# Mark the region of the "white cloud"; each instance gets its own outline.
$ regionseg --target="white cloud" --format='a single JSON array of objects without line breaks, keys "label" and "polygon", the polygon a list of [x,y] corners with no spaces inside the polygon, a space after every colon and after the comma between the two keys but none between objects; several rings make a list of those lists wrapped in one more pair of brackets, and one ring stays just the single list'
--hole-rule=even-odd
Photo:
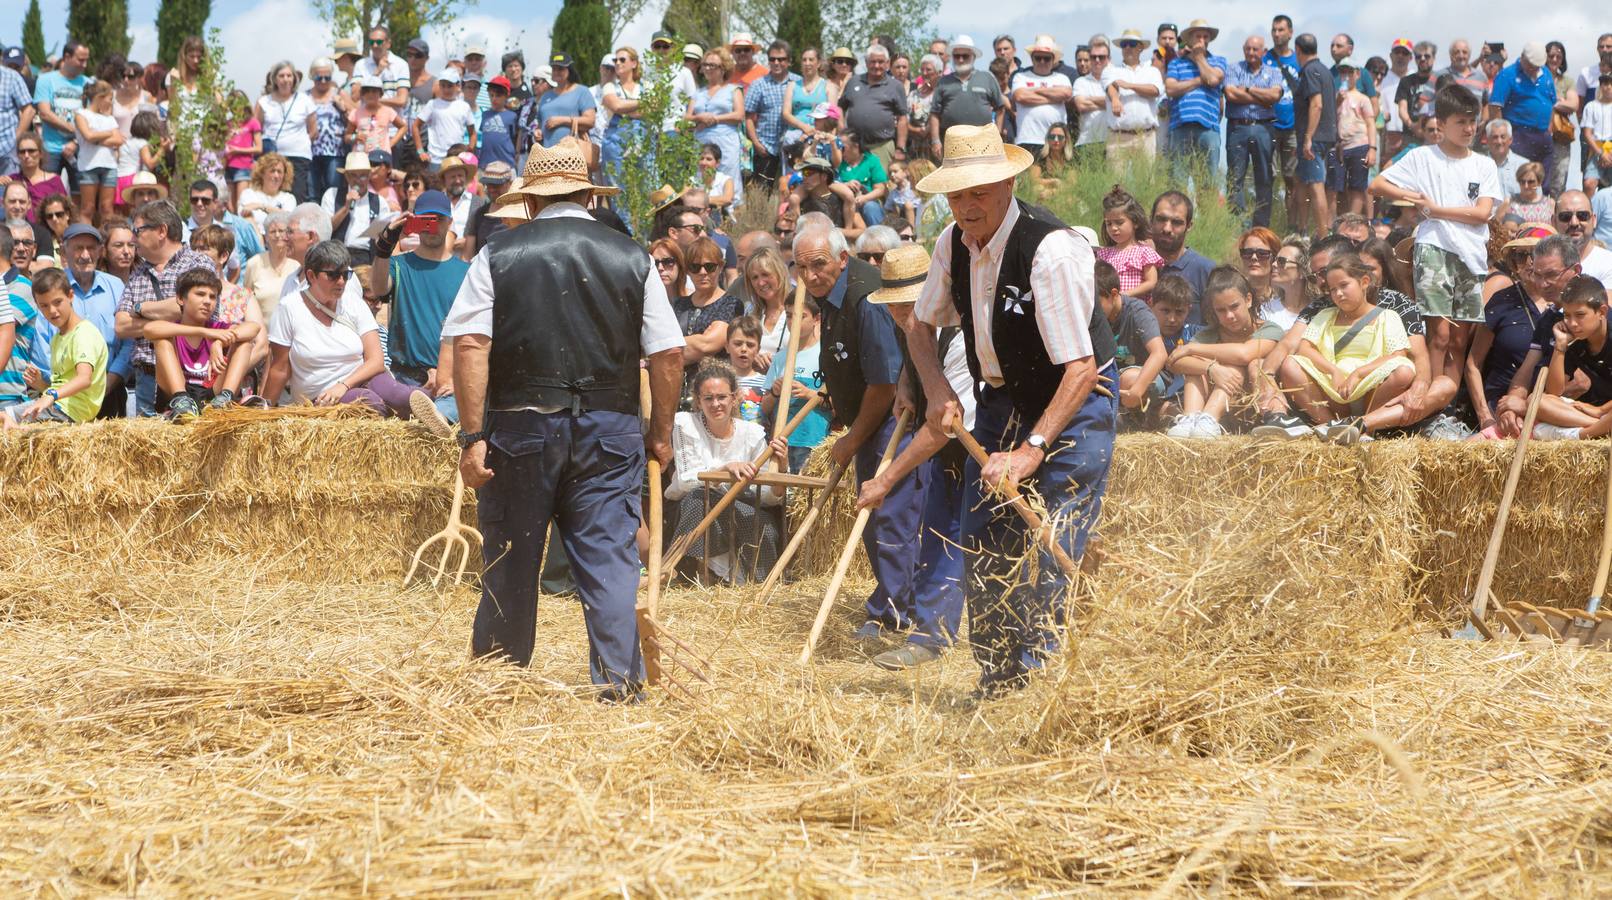
[{"label": "white cloud", "polygon": [[277,61],[287,58],[304,71],[315,58],[328,54],[331,40],[328,26],[316,16],[303,0],[267,0],[218,25],[226,59],[225,73],[250,97],[255,98],[262,89],[268,69]]}]

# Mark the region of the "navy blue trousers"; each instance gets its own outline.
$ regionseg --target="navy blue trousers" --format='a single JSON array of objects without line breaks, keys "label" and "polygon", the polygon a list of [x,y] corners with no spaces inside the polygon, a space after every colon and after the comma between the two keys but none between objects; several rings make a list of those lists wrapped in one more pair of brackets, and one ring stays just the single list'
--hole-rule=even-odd
[{"label": "navy blue trousers", "polygon": [[639,523],[639,495],[647,467],[638,416],[592,410],[579,415],[518,411],[489,413],[487,465],[495,474],[478,492],[478,519],[483,538],[483,595],[474,621],[472,653],[502,656],[519,665],[528,665],[533,653],[539,569],[551,520],[570,560],[583,609],[590,646],[589,673],[594,684],[636,687],[644,678],[635,614],[639,567],[635,536]]},{"label": "navy blue trousers", "polygon": [[919,565],[916,575],[912,621],[913,631],[908,642],[939,648],[950,646],[958,635],[964,601],[964,553],[962,548],[961,517],[964,500],[964,491],[961,467],[949,466],[937,456],[924,464],[928,477],[921,529]]},{"label": "navy blue trousers", "polygon": [[[967,600],[970,617],[970,638],[976,660],[982,668],[981,686],[1020,682],[1057,652],[1071,584],[1047,550],[1038,550],[1038,574],[1032,584],[1025,557],[1035,540],[1016,511],[995,497],[985,496],[980,481],[981,467],[971,459],[965,471],[967,498],[962,522],[967,552]],[[1117,409],[1114,401],[1093,392],[1058,438],[1048,444],[1046,460],[1027,484],[1041,496],[1061,546],[1072,559],[1080,561],[1090,530],[1098,518],[1113,453]],[[1006,392],[987,387],[980,397],[973,434],[987,452],[1009,451],[1022,443],[1036,423],[1019,420]],[[1119,382],[1112,363],[1101,371]]]},{"label": "navy blue trousers", "polygon": [[[880,622],[888,629],[904,629],[914,625],[915,592],[925,494],[928,478],[928,469],[922,466],[894,485],[880,507],[874,509],[863,535],[864,547],[877,583],[866,602],[866,619]],[[875,474],[882,454],[896,427],[896,418],[888,417],[875,434],[859,448],[855,460],[858,488]],[[902,436],[897,453],[910,443],[912,434]]]}]

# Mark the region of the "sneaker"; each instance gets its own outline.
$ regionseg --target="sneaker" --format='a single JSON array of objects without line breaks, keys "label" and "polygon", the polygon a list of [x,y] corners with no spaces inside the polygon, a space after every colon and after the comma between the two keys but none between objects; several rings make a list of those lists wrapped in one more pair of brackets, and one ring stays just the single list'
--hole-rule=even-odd
[{"label": "sneaker", "polygon": [[194,399],[188,395],[180,395],[171,400],[165,416],[171,422],[177,423],[194,419],[200,415],[200,408]]},{"label": "sneaker", "polygon": [[453,435],[453,427],[437,408],[433,399],[423,391],[417,390],[409,395],[409,404],[412,417],[434,435],[441,437],[449,437]]},{"label": "sneaker", "polygon": [[1265,416],[1261,424],[1251,429],[1251,434],[1257,437],[1285,440],[1295,439],[1313,435],[1315,432],[1305,420],[1295,415],[1270,413]]},{"label": "sneaker", "polygon": [[1198,418],[1203,414],[1197,413],[1185,414],[1176,416],[1174,421],[1170,428],[1166,431],[1166,435],[1173,438],[1192,438],[1196,434]]},{"label": "sneaker", "polygon": [[881,653],[874,657],[873,665],[888,671],[899,671],[917,667],[939,659],[942,655],[940,650],[929,646],[909,642],[899,647]]},{"label": "sneaker", "polygon": [[1361,442],[1365,431],[1361,417],[1352,417],[1347,419],[1337,419],[1325,426],[1323,437],[1330,442],[1347,446],[1356,444]]},{"label": "sneaker", "polygon": [[1533,432],[1533,437],[1538,440],[1577,440],[1580,436],[1581,429],[1577,427],[1565,427],[1544,423],[1536,423]]},{"label": "sneaker", "polygon": [[214,409],[223,409],[227,408],[235,403],[235,397],[234,392],[226,389],[218,392],[211,401],[210,406]]},{"label": "sneaker", "polygon": [[242,407],[254,409],[266,409],[271,408],[266,398],[258,395],[254,395],[246,398],[239,403]]},{"label": "sneaker", "polygon": [[1446,413],[1439,413],[1427,421],[1422,427],[1420,432],[1422,436],[1433,440],[1456,441],[1465,440],[1473,435],[1473,431],[1460,420],[1453,416]]},{"label": "sneaker", "polygon": [[1190,437],[1196,439],[1211,439],[1220,437],[1225,434],[1225,429],[1213,418],[1206,414],[1200,413]]}]

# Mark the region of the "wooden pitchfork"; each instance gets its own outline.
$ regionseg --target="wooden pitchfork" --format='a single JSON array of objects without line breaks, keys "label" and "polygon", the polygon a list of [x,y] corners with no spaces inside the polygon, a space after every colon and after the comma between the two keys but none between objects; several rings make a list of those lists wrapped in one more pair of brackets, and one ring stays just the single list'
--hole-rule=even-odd
[{"label": "wooden pitchfork", "polygon": [[442,529],[422,542],[413,554],[411,564],[403,580],[405,588],[413,578],[427,549],[437,542],[442,544],[441,559],[434,568],[435,572],[431,582],[433,588],[437,587],[448,570],[450,556],[456,549],[459,553],[458,567],[454,575],[454,582],[463,581],[471,551],[469,538],[473,537],[478,546],[483,542],[480,532],[461,521],[465,484],[456,464],[454,497],[446,523]]}]

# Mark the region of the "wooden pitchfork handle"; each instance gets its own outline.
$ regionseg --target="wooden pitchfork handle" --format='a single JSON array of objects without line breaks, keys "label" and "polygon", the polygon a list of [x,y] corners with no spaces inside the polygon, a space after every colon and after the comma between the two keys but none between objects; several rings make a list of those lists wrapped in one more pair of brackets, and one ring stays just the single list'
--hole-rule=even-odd
[{"label": "wooden pitchfork handle", "polygon": [[[688,550],[711,525],[753,482],[763,469],[764,464],[773,453],[770,446],[751,462],[755,474],[736,483],[725,492],[694,528],[675,542],[662,561],[663,573],[671,573]],[[778,439],[787,438],[823,400],[824,395],[820,392],[813,395],[774,438]]]},{"label": "wooden pitchfork handle", "polygon": [[[1027,503],[1016,485],[1004,481],[998,485],[990,486],[990,490],[1003,495],[1026,523],[1037,535],[1037,539],[1054,558],[1057,564],[1067,577],[1074,579],[1079,571],[1077,564],[1070,558],[1058,542],[1052,530],[1044,527],[1043,520]],[[971,456],[982,468],[988,464],[989,454],[958,421],[948,420],[947,424],[953,427],[954,435],[962,444]]]},{"label": "wooden pitchfork handle", "polygon": [[848,463],[837,463],[831,471],[825,486],[799,527],[791,537],[790,541],[774,565],[767,578],[762,585],[757,596],[757,602],[765,601],[781,579],[787,566],[804,543],[806,537],[818,521],[825,508],[831,503],[838,484],[848,467]]},{"label": "wooden pitchfork handle", "polygon": [[[647,462],[647,474],[649,498],[646,516],[649,536],[646,596],[634,607],[647,680],[652,687],[662,682],[660,647],[656,632],[656,616],[661,585],[660,580],[663,534],[663,494],[660,462],[651,455]],[[641,413],[647,425],[652,413],[650,382],[647,369],[641,369],[640,390]]]},{"label": "wooden pitchfork handle", "polygon": [[463,523],[461,517],[465,487],[462,475],[456,465],[454,498],[444,528],[424,540],[418,547],[413,555],[410,566],[403,580],[406,587],[413,578],[428,547],[439,541],[443,544],[442,554],[431,583],[435,588],[447,572],[451,552],[456,549],[460,551],[459,564],[453,580],[462,582],[471,550],[467,536],[473,536],[479,545],[483,538],[476,529]]},{"label": "wooden pitchfork handle", "polygon": [[1471,602],[1470,617],[1472,623],[1487,637],[1491,636],[1482,624],[1486,613],[1490,590],[1511,507],[1548,373],[1546,366],[1541,366],[1529,401],[1525,417],[1504,486],[1494,526],[1485,552],[1475,593]]},{"label": "wooden pitchfork handle", "polygon": [[[873,511],[873,507],[865,507],[859,511],[838,561],[832,578],[816,616],[799,660],[802,665],[809,663],[839,590],[845,578],[859,541]],[[912,410],[908,409],[898,418],[895,429],[882,455],[875,471],[875,477],[890,465],[912,418]]]}]

